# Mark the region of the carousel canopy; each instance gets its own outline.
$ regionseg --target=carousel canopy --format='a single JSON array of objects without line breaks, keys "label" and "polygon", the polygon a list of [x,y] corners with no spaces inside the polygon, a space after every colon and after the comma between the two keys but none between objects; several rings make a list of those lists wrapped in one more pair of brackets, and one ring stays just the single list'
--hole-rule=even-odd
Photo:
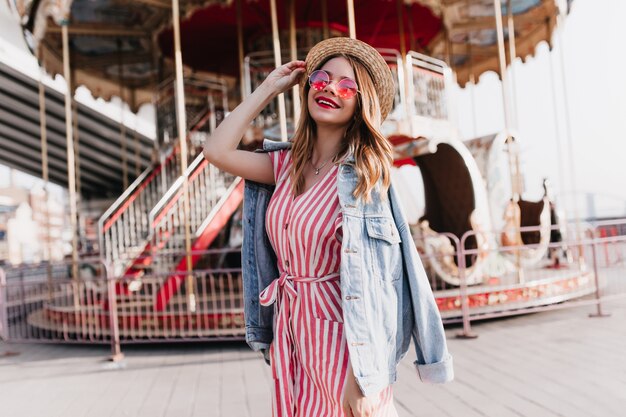
[{"label": "carousel canopy", "polygon": [[[107,99],[114,95],[121,96],[134,110],[143,103],[150,102],[156,85],[172,72],[173,40],[171,27],[171,0],[14,0],[22,16],[25,32],[33,51],[51,74],[62,73],[62,48],[60,24],[68,23],[70,38],[70,58],[76,85],[86,85],[94,95]],[[404,1],[402,7],[404,34],[400,35],[397,2],[388,0],[363,0],[355,2],[356,37],[380,48],[401,50],[402,41],[407,48],[447,61],[456,72],[458,82],[463,86],[473,74],[476,78],[485,71],[498,70],[498,55],[493,0],[426,0]],[[181,37],[183,61],[188,71],[200,71],[239,78],[236,1],[180,0],[182,16]],[[550,41],[558,11],[553,0],[510,0],[515,25],[516,55],[524,59],[533,53],[538,42]],[[311,33],[326,21],[333,36],[348,33],[346,1],[327,2],[327,14],[322,13],[322,1],[294,0],[299,47],[311,46]],[[271,49],[269,0],[241,0],[245,53]],[[277,0],[282,47],[287,49],[289,19],[288,0]],[[501,0],[506,28],[507,0]]]},{"label": "carousel canopy", "polygon": [[[0,163],[39,177],[42,175],[39,107],[39,89],[37,81],[0,62],[0,150]],[[77,150],[80,165],[81,193],[86,199],[117,197],[123,190],[120,133],[120,125],[107,117],[79,103],[77,107],[77,120],[79,143]],[[46,88],[46,116],[49,178],[51,182],[67,187],[67,164],[64,103],[64,98],[62,94],[50,88]],[[129,139],[129,180],[133,181],[136,165],[142,171],[150,164],[154,141],[132,130],[127,130],[126,134]]]}]

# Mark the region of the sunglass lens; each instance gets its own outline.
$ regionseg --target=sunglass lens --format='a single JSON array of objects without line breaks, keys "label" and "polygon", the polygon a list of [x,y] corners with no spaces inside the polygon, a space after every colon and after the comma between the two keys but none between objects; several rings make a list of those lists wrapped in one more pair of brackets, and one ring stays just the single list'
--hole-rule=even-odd
[{"label": "sunglass lens", "polygon": [[355,81],[350,79],[344,79],[337,84],[337,93],[340,97],[344,99],[348,99],[354,97],[357,93],[358,88]]},{"label": "sunglass lens", "polygon": [[314,90],[320,91],[325,88],[328,84],[329,80],[328,74],[320,70],[315,70],[309,77],[309,84]]}]

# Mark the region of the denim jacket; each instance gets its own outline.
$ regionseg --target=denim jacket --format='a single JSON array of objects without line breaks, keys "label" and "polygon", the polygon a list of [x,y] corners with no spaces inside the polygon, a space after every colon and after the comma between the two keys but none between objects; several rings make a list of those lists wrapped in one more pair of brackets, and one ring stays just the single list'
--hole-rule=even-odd
[{"label": "denim jacket", "polygon": [[[340,164],[337,178],[343,230],[340,273],[344,330],[354,375],[361,390],[365,396],[375,395],[396,380],[396,365],[407,353],[412,337],[416,350],[415,366],[419,377],[423,382],[442,383],[453,379],[452,357],[448,352],[442,321],[428,280],[410,233],[407,221],[394,187],[389,187],[388,200],[382,202],[378,192],[372,192],[372,202],[366,203],[355,199],[352,193],[357,183],[353,155],[348,155]],[[274,305],[268,307],[260,306],[259,293],[278,276],[277,259],[266,233],[265,224],[266,210],[275,186],[246,180],[244,189],[242,263],[246,341],[253,350],[263,352],[268,363],[267,351],[273,339],[273,325]],[[264,140],[262,152],[288,148],[292,143]]]}]

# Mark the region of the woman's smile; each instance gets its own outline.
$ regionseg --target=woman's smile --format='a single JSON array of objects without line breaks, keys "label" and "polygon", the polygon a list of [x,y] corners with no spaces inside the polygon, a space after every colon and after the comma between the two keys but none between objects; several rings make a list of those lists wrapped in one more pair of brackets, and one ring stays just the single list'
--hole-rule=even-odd
[{"label": "woman's smile", "polygon": [[315,100],[318,105],[323,108],[332,109],[336,109],[340,108],[339,104],[338,104],[330,98],[321,96],[322,97],[316,97]]}]

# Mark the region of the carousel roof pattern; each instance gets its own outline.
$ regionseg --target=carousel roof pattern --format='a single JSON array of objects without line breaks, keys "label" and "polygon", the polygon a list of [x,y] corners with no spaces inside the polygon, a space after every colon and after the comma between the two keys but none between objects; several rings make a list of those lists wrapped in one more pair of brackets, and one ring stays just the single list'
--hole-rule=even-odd
[{"label": "carousel roof pattern", "polygon": [[[40,177],[42,176],[38,85],[36,81],[4,64],[0,64],[0,149],[0,163]],[[118,123],[99,113],[79,103],[77,107],[77,121],[79,141],[77,152],[80,168],[81,194],[87,198],[105,198],[118,196],[123,190],[120,127]],[[51,182],[67,187],[67,165],[64,96],[55,90],[46,87],[46,117],[49,177]],[[141,172],[150,164],[154,141],[127,128],[129,178],[129,182],[135,178],[136,162]],[[135,149],[138,142],[140,149]]]},{"label": "carousel roof pattern", "polygon": [[[62,49],[60,24],[69,22],[71,64],[76,85],[85,85],[98,97],[120,96],[134,109],[150,101],[156,85],[172,73],[173,37],[171,27],[171,0],[14,0],[23,18],[22,22],[29,43],[50,74],[62,73]],[[404,37],[399,34],[398,6],[394,0],[362,0],[355,3],[356,37],[379,48],[401,49],[402,37],[407,48],[444,60],[455,70],[458,82],[462,85],[486,71],[499,71],[493,0],[422,0],[404,1],[403,15]],[[186,70],[212,73],[237,78],[239,74],[237,45],[236,4],[235,0],[180,0],[182,17],[181,36],[183,59]],[[515,25],[516,55],[524,60],[533,53],[538,42],[550,41],[559,11],[554,0],[510,0]],[[242,0],[242,21],[246,53],[271,48],[269,0],[257,1]],[[312,29],[321,28],[324,18],[319,1],[294,0],[299,46],[311,46]],[[332,36],[348,33],[346,1],[328,3],[326,18]],[[284,31],[281,40],[283,47],[288,44],[286,31],[289,21],[287,0],[277,0],[279,25]],[[506,30],[507,0],[501,0],[506,40],[509,36]],[[568,6],[572,0],[560,0]]]}]

